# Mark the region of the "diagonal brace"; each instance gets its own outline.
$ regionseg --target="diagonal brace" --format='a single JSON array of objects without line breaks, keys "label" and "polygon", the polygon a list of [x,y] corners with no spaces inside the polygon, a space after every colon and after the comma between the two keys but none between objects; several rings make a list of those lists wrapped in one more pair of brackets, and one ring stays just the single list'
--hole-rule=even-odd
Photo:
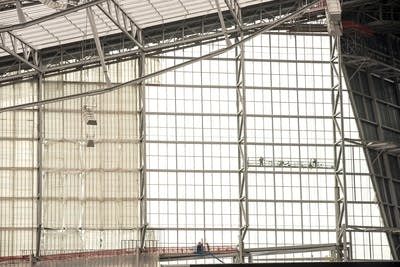
[{"label": "diagonal brace", "polygon": [[2,32],[0,35],[0,48],[2,49],[19,60],[23,62],[31,67],[41,73],[43,72],[39,66],[38,61],[38,51],[31,45],[25,41],[21,38],[15,35],[11,32]]},{"label": "diagonal brace", "polygon": [[219,19],[221,24],[222,31],[224,35],[227,46],[231,46],[232,44],[227,33],[227,30],[225,24],[224,18],[222,13],[221,8],[219,4],[219,0],[215,0],[215,2],[218,12]]},{"label": "diagonal brace", "polygon": [[21,3],[20,1],[22,0],[16,0],[16,6],[18,18],[20,23],[24,23],[26,22],[26,18],[21,7]]},{"label": "diagonal brace", "polygon": [[[243,26],[242,23],[239,18],[235,10],[237,7],[235,8],[234,5],[238,5],[237,0],[225,0],[225,3],[231,13],[232,16],[240,30],[243,30]],[[233,1],[234,3],[231,2]]]},{"label": "diagonal brace", "polygon": [[115,0],[109,0],[106,2],[97,4],[97,6],[116,26],[130,39],[137,45],[139,49],[143,51],[144,49],[143,45],[139,42],[137,33],[140,29],[136,23],[133,20],[121,7]]},{"label": "diagonal brace", "polygon": [[98,54],[103,70],[103,71],[107,85],[107,86],[111,86],[111,81],[108,74],[108,70],[106,65],[105,63],[103,50],[100,42],[94,17],[91,7],[87,8],[87,13],[91,27],[96,46]]}]

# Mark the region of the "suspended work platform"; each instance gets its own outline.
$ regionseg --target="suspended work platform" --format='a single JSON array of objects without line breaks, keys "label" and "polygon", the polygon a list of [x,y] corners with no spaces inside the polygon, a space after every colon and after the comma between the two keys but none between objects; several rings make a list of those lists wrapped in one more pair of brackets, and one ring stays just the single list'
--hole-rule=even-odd
[{"label": "suspended work platform", "polygon": [[248,157],[248,167],[265,167],[288,168],[296,168],[319,169],[334,169],[334,161],[321,160],[316,158],[306,159],[308,160],[296,159],[292,159],[294,158],[288,159],[283,158],[281,159],[276,159],[268,158],[260,156],[261,157]]}]

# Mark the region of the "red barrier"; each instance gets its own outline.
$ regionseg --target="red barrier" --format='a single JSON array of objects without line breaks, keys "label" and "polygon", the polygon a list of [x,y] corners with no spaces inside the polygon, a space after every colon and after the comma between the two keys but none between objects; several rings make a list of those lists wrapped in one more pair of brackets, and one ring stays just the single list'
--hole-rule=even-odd
[{"label": "red barrier", "polygon": [[[76,252],[57,253],[57,254],[44,255],[40,257],[40,261],[52,261],[63,260],[86,257],[104,257],[126,255],[139,253],[139,249],[111,249],[109,250],[96,250]],[[190,247],[151,247],[145,248],[144,252],[147,253],[162,254],[163,256],[185,254],[196,254],[196,249],[195,245]],[[204,246],[205,252],[217,253],[231,253],[236,251],[236,246],[210,246],[209,252]],[[17,261],[22,262],[28,262],[32,259],[30,255],[19,255],[15,256],[8,256],[0,257],[0,262],[13,262]]]}]

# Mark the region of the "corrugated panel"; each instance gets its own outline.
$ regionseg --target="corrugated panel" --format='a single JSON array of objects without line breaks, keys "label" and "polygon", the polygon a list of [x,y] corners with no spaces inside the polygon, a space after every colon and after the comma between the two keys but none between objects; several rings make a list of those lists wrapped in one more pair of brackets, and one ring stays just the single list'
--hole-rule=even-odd
[{"label": "corrugated panel", "polygon": [[[117,0],[121,6],[141,28],[144,28],[165,23],[176,21],[192,17],[215,13],[216,9],[214,0]],[[55,45],[69,43],[78,40],[92,37],[90,28],[85,9],[77,12],[42,23],[19,30],[14,31],[15,34],[39,49]],[[99,35],[103,36],[116,33],[121,31],[96,7],[93,7]],[[40,4],[23,8],[24,13],[28,19],[36,19],[55,12],[54,10],[44,5]],[[15,25],[19,23],[15,10],[1,11],[0,16],[1,25]],[[255,0],[238,0],[242,7],[269,1]],[[227,9],[224,0],[219,0],[222,9]],[[0,56],[6,54],[1,51]]]}]

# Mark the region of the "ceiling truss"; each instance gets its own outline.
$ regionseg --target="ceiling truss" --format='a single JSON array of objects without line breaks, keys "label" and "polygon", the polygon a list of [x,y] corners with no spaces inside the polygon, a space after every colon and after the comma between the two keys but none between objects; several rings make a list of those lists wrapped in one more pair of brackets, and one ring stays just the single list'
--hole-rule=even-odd
[{"label": "ceiling truss", "polygon": [[39,52],[30,44],[26,42],[21,38],[13,34],[13,33],[9,31],[7,32],[0,32],[0,48],[2,49],[19,60],[23,62],[35,70],[41,73],[42,71],[39,65]]},{"label": "ceiling truss", "polygon": [[39,101],[2,108],[0,108],[0,113],[13,110],[47,104],[54,103],[71,99],[75,99],[90,96],[98,95],[118,90],[124,87],[138,84],[144,81],[160,75],[166,72],[172,71],[197,62],[215,57],[224,53],[262,34],[276,28],[285,23],[293,20],[298,17],[303,15],[313,10],[314,6],[322,0],[316,1],[302,7],[296,11],[265,25],[257,31],[239,41],[232,44],[230,46],[224,47],[204,55],[186,61],[172,66],[143,76],[127,82],[111,86],[107,88],[94,90],[87,92]]},{"label": "ceiling truss", "polygon": [[[287,0],[278,4],[274,2],[268,2],[242,9],[242,18],[243,22],[240,27],[235,27],[237,16],[228,9],[222,12],[225,30],[222,26],[217,14],[213,14],[180,23],[173,23],[151,28],[141,29],[115,0],[95,0],[59,12],[12,26],[0,27],[0,32],[17,30],[37,23],[41,23],[87,8],[97,6],[123,33],[99,38],[104,49],[104,60],[108,62],[115,60],[134,58],[138,57],[140,52],[144,52],[148,55],[156,54],[169,49],[175,49],[187,46],[198,45],[203,42],[215,41],[224,37],[234,38],[240,31],[247,35],[273,23],[276,15],[289,14],[294,11],[296,6],[302,6],[299,0]],[[12,57],[6,57],[0,58],[0,81],[5,82],[23,78],[33,77],[39,73],[49,75],[62,71],[73,70],[77,68],[98,66],[101,62],[95,50],[88,50],[87,47],[94,47],[94,40],[86,40],[86,46],[82,46],[82,42],[57,46],[40,50],[41,68],[31,66],[17,57],[12,56],[18,59],[17,65]],[[315,5],[307,13],[307,19],[317,19],[324,16],[322,5]],[[301,21],[302,15],[279,26],[274,29],[289,29]],[[138,42],[137,31],[143,31],[144,40],[143,44]],[[322,31],[326,28],[319,24],[309,24],[308,29],[315,27]],[[227,7],[233,7],[237,4],[235,0],[227,0]],[[70,46],[72,51],[68,51]],[[255,18],[259,21],[254,22]],[[154,34],[155,29],[158,33]]]},{"label": "ceiling truss", "polygon": [[116,26],[131,40],[139,47],[139,49],[143,51],[144,49],[143,45],[138,41],[137,37],[137,33],[140,29],[130,16],[125,12],[115,0],[108,0],[108,1],[97,4],[97,6]]}]

